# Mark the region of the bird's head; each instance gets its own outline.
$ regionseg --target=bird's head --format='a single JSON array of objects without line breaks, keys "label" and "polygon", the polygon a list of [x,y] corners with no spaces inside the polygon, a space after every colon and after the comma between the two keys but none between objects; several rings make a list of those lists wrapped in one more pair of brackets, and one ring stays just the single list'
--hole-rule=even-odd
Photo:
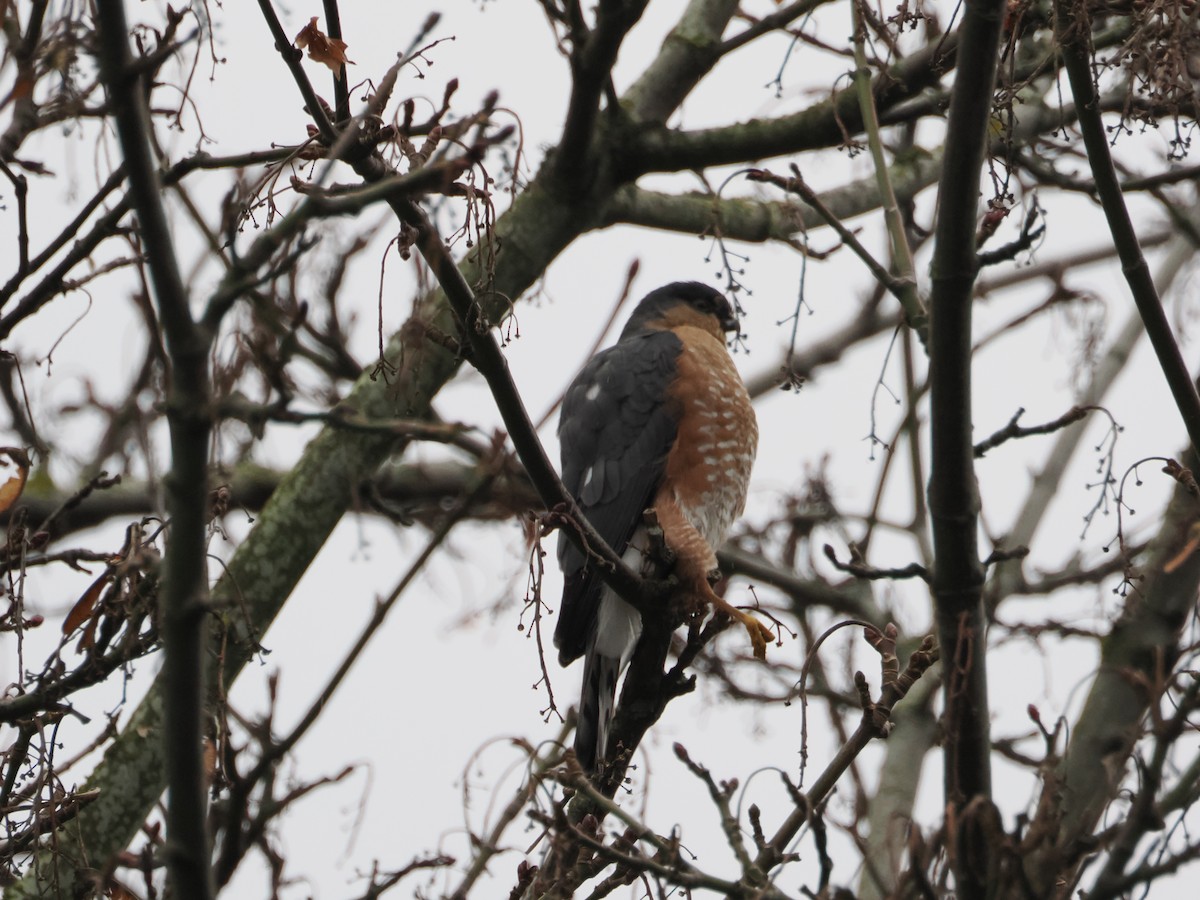
[{"label": "bird's head", "polygon": [[740,327],[735,310],[724,295],[710,286],[697,282],[676,282],[653,291],[640,301],[622,332],[622,339],[649,330],[660,330],[689,325],[708,331],[722,341],[726,332],[740,332]]}]

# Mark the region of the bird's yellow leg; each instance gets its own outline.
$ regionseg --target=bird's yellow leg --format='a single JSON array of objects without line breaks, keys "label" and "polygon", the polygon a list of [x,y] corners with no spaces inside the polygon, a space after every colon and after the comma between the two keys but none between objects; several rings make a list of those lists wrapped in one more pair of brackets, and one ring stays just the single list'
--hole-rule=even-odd
[{"label": "bird's yellow leg", "polygon": [[706,581],[701,592],[705,601],[711,606],[715,613],[723,614],[740,623],[745,629],[750,639],[755,658],[761,660],[765,659],[767,643],[775,639],[775,635],[760,621],[755,617],[733,606],[718,595]]},{"label": "bird's yellow leg", "polygon": [[775,639],[773,633],[755,617],[736,608],[717,595],[713,589],[712,582],[721,580],[715,552],[682,512],[674,498],[668,494],[660,492],[654,508],[666,544],[676,556],[674,571],[691,602],[708,605],[716,613],[721,613],[742,624],[750,638],[755,658],[765,659],[767,642]]}]

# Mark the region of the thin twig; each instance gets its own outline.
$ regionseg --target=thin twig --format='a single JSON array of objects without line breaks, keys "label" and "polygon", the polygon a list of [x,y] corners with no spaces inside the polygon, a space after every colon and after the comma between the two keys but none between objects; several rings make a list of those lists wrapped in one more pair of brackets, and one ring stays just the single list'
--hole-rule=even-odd
[{"label": "thin twig", "polygon": [[[454,526],[463,520],[476,500],[484,493],[497,474],[498,448],[493,448],[494,459],[484,462],[472,485],[462,494],[454,508],[447,513],[433,530],[425,546],[409,566],[387,598],[376,603],[370,617],[332,675],[305,713],[285,737],[264,747],[262,755],[251,771],[239,779],[235,788],[236,795],[227,800],[231,808],[240,808],[252,787],[264,780],[274,768],[296,745],[327,708],[334,695],[386,618],[415,578],[419,576],[434,553],[442,544]],[[232,833],[216,862],[216,876],[218,884],[226,884],[244,853],[245,843]]]},{"label": "thin twig", "polygon": [[867,580],[902,580],[912,578],[919,578],[927,582],[931,581],[930,573],[922,564],[914,562],[900,568],[882,568],[871,566],[859,560],[844,562],[838,560],[834,548],[827,543],[823,549],[826,557],[837,569]]},{"label": "thin twig", "polygon": [[563,761],[563,747],[567,732],[565,724],[557,742],[548,750],[540,754],[534,753],[529,762],[528,773],[520,786],[500,814],[487,835],[473,842],[477,849],[471,863],[458,886],[448,894],[449,900],[466,900],[473,886],[485,872],[489,861],[500,852],[500,841],[504,832],[526,807],[545,776]]},{"label": "thin twig", "polygon": [[1025,411],[1022,407],[1013,416],[1007,424],[984,440],[974,445],[973,452],[975,458],[982,458],[991,450],[1011,440],[1037,435],[1051,434],[1084,419],[1088,413],[1098,408],[1094,406],[1074,406],[1061,416],[1051,421],[1035,426],[1021,426],[1017,423]]},{"label": "thin twig", "polygon": [[729,800],[731,793],[737,788],[737,781],[722,784],[719,788],[707,767],[693,761],[681,743],[675,743],[674,748],[675,754],[706,787],[712,800],[718,811],[727,844],[734,853],[741,867],[744,881],[752,885],[761,885],[764,880],[764,873],[754,865],[747,849],[741,827],[731,808]]},{"label": "thin twig", "polygon": [[[801,197],[838,235],[841,240],[863,261],[875,279],[903,304],[911,302],[914,282],[895,276],[884,266],[876,260],[857,238],[823,202],[814,190],[805,183],[798,167],[792,164],[793,177],[787,178],[775,174],[766,169],[752,169],[747,174],[747,180],[755,182],[766,182]],[[924,315],[924,311],[917,308],[914,312]],[[891,202],[895,204],[895,198],[891,195]]]},{"label": "thin twig", "polygon": [[892,261],[897,271],[902,293],[897,295],[905,312],[908,324],[918,333],[924,345],[928,339],[928,314],[917,290],[916,269],[904,224],[889,175],[866,55],[865,44],[866,37],[860,0],[852,0],[853,44],[855,62],[854,83],[862,118],[864,130],[872,157],[877,185],[892,250]]}]

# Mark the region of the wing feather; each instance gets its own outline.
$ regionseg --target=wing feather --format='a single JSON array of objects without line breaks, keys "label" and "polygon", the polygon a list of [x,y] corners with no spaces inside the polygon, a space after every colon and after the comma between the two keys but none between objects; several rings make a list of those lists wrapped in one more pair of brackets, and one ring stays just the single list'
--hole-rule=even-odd
[{"label": "wing feather", "polygon": [[[668,393],[682,348],[679,338],[669,331],[654,331],[627,338],[593,357],[568,388],[563,404],[559,428],[563,480],[594,527],[618,555],[623,554],[663,476],[667,455],[676,437],[680,412]],[[584,554],[562,534],[557,552],[566,581],[554,639],[563,665],[582,655],[595,621],[602,583]]]}]

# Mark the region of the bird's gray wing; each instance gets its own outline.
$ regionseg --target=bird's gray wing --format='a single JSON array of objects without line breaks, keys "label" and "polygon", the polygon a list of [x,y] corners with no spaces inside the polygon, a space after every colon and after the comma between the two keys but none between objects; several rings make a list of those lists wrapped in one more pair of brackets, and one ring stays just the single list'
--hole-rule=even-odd
[{"label": "bird's gray wing", "polygon": [[[669,395],[682,347],[679,337],[668,331],[655,331],[627,338],[593,357],[568,388],[563,404],[559,428],[563,481],[597,531],[618,555],[623,554],[662,478],[668,453],[675,439],[681,411]],[[595,566],[565,535],[560,534],[558,556],[566,580],[554,641],[563,665],[582,655],[596,617],[601,585]]]}]

